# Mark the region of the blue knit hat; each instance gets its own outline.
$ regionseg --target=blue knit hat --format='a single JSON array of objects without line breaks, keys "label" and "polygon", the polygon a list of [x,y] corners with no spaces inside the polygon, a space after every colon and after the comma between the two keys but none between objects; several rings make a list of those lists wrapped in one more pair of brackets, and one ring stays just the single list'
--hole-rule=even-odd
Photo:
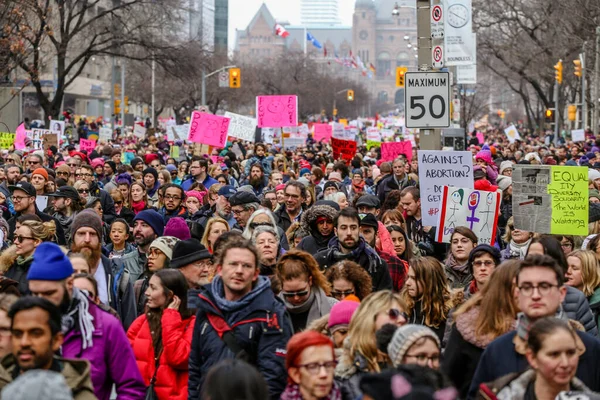
[{"label": "blue knit hat", "polygon": [[135,216],[134,221],[140,220],[145,222],[152,227],[153,231],[159,236],[162,236],[164,231],[164,222],[163,218],[157,211],[151,209],[143,210]]},{"label": "blue knit hat", "polygon": [[36,249],[33,256],[33,260],[27,276],[27,280],[60,281],[69,277],[75,272],[69,259],[60,248],[57,244],[50,242],[42,242]]}]

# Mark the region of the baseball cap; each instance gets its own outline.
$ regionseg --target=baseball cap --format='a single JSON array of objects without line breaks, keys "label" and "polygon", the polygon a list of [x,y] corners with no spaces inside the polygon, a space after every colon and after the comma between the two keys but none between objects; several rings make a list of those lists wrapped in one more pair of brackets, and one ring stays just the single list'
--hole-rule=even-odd
[{"label": "baseball cap", "polygon": [[221,195],[227,198],[228,199],[234,195],[235,193],[236,195],[236,190],[233,186],[229,185],[224,185],[226,186],[221,187],[218,192],[218,195]]},{"label": "baseball cap", "polygon": [[380,201],[378,197],[374,195],[363,195],[358,200],[356,205],[357,207],[362,206],[378,208],[380,208]]},{"label": "baseball cap", "polygon": [[60,197],[69,198],[75,200],[79,200],[79,195],[76,189],[70,186],[60,186],[54,193],[50,193],[46,196],[53,197]]},{"label": "baseball cap", "polygon": [[17,184],[13,186],[9,186],[10,193],[14,193],[15,190],[20,190],[26,193],[30,196],[36,196],[36,190],[33,185],[27,182],[18,182]]}]

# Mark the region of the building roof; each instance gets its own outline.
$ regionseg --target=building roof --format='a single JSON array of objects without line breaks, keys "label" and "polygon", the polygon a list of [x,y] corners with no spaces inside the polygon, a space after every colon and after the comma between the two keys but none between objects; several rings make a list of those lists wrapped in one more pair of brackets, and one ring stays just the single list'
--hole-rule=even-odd
[{"label": "building roof", "polygon": [[234,51],[239,51],[239,40],[248,36],[248,31],[249,33],[262,16],[268,25],[272,27],[274,32],[276,21],[271,13],[265,3],[263,3],[250,22],[246,28],[241,30],[236,29],[236,38],[234,47]]},{"label": "building roof", "polygon": [[[401,7],[406,6],[412,7],[412,9],[404,9],[414,12],[415,8],[415,1],[405,0],[375,0],[374,2],[376,10],[376,19],[379,21],[388,21],[392,20],[392,12],[396,4]],[[356,0],[359,1],[369,1],[367,0]]]},{"label": "building roof", "polygon": [[363,8],[375,8],[375,4],[374,4],[373,0],[356,0],[355,7],[355,9],[360,7]]}]

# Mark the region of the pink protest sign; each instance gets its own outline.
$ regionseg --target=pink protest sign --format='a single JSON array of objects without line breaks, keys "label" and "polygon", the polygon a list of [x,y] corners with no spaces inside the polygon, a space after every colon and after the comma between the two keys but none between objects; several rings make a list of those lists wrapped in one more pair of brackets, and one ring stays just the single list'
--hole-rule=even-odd
[{"label": "pink protest sign", "polygon": [[189,130],[188,141],[204,144],[221,148],[225,146],[226,142],[230,119],[225,117],[201,112],[197,111],[193,111]]},{"label": "pink protest sign", "polygon": [[297,108],[298,104],[297,96],[293,95],[283,95],[281,96],[257,96],[256,105],[257,125],[259,128],[296,127],[298,124]]},{"label": "pink protest sign", "polygon": [[314,131],[314,140],[318,142],[322,140],[326,141],[327,142],[331,139],[333,130],[332,126],[328,124],[315,124],[313,125]]},{"label": "pink protest sign", "polygon": [[89,154],[95,149],[96,145],[96,141],[94,140],[80,139],[80,150],[86,150],[87,152],[87,154]]},{"label": "pink protest sign", "polygon": [[483,133],[482,132],[478,132],[476,133],[476,137],[478,140],[479,144],[483,144],[485,140],[484,137]]},{"label": "pink protest sign", "polygon": [[16,149],[20,150],[25,148],[26,147],[25,142],[26,136],[27,138],[26,130],[24,124],[25,123],[21,123],[16,129],[16,132],[14,145]]},{"label": "pink protest sign", "polygon": [[381,144],[381,159],[384,161],[393,161],[398,155],[403,154],[405,155],[408,161],[410,161],[412,157],[412,145],[410,141],[405,141],[401,142],[385,142]]}]

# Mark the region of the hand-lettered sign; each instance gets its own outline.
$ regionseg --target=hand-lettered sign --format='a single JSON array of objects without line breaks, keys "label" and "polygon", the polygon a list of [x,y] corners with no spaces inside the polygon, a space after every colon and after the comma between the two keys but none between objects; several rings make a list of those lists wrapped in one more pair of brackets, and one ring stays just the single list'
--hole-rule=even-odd
[{"label": "hand-lettered sign", "polygon": [[298,117],[297,112],[298,100],[296,95],[283,95],[281,96],[257,96],[256,103],[257,126],[262,128],[266,127],[277,128],[275,127],[298,126]]},{"label": "hand-lettered sign", "polygon": [[331,142],[332,146],[334,159],[338,159],[341,158],[347,161],[351,161],[356,154],[357,147],[357,143],[354,141],[337,139],[335,138],[331,138]]},{"label": "hand-lettered sign", "polygon": [[86,153],[89,154],[95,149],[96,145],[96,141],[94,140],[80,139],[80,150],[84,150],[88,152]]},{"label": "hand-lettered sign", "polygon": [[16,133],[0,132],[0,149],[4,149],[5,150],[9,149],[11,145],[15,144],[15,139]]},{"label": "hand-lettered sign", "polygon": [[328,142],[332,137],[332,126],[328,124],[314,124],[313,126],[314,130],[314,134],[313,136],[315,141],[319,142],[322,141]]},{"label": "hand-lettered sign", "polygon": [[466,187],[472,190],[474,181],[473,174],[473,164],[471,152],[463,151],[434,151],[418,150],[418,167],[421,198],[422,222],[424,226],[437,226],[438,215],[440,211],[442,190],[443,186],[457,186]]},{"label": "hand-lettered sign", "polygon": [[213,146],[220,148],[224,147],[226,143],[228,130],[230,119],[225,117],[194,111],[193,110],[190,125],[188,139],[189,141]]},{"label": "hand-lettered sign", "polygon": [[392,161],[401,154],[404,154],[410,163],[412,156],[412,145],[410,141],[404,141],[402,142],[386,142],[382,143],[381,148],[381,159],[384,161]]},{"label": "hand-lettered sign", "polygon": [[255,118],[240,115],[228,112],[226,112],[224,117],[230,118],[230,121],[228,131],[229,136],[247,141],[255,141],[255,133],[257,122]]}]

